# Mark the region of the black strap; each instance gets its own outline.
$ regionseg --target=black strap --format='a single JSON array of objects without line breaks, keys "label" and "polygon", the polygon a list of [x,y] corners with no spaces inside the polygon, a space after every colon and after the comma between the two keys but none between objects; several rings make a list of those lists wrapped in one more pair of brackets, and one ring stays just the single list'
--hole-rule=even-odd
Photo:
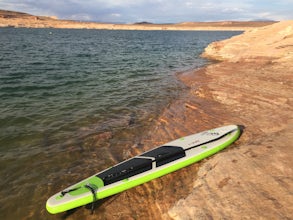
[{"label": "black strap", "polygon": [[61,195],[62,197],[66,194],[79,189],[82,187],[78,187],[76,188],[75,188],[67,190],[61,191]]},{"label": "black strap", "polygon": [[91,192],[93,196],[93,200],[91,208],[91,214],[95,213],[94,212],[95,204],[96,200],[97,202],[96,189],[91,186],[90,184],[86,184],[86,185],[83,186],[87,188],[91,191]]}]

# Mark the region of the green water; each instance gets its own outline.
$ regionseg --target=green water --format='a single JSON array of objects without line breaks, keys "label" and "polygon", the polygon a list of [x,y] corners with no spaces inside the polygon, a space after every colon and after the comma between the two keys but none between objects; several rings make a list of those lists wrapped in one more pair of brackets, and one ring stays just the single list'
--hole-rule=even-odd
[{"label": "green water", "polygon": [[53,218],[45,212],[45,200],[54,193],[127,157],[127,149],[136,143],[145,130],[151,118],[155,118],[163,108],[181,93],[184,87],[176,80],[175,73],[197,68],[207,63],[198,56],[210,42],[230,37],[240,32],[201,32],[133,31],[77,30],[47,29],[18,29],[2,28],[0,32],[0,195],[0,219],[40,219]]}]

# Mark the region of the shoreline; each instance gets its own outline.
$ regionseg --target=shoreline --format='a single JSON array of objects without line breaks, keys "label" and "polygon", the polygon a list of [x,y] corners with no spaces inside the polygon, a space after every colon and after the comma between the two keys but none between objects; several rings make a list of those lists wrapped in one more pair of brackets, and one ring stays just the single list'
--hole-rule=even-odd
[{"label": "shoreline", "polygon": [[[139,139],[139,146],[132,146],[133,152],[144,151],[176,138],[227,124],[235,124],[244,125],[245,129],[240,139],[223,151],[202,161],[160,178],[136,187],[117,195],[111,202],[106,201],[101,207],[105,218],[129,216],[148,219],[198,219],[221,218],[236,219],[240,217],[254,219],[288,219],[293,218],[293,198],[291,193],[293,184],[293,157],[291,148],[293,143],[292,126],[292,82],[288,80],[293,71],[291,52],[289,57],[281,53],[280,58],[249,56],[249,59],[227,60],[210,64],[200,69],[176,75],[188,88],[168,106],[162,112],[149,128],[146,134]],[[238,47],[231,49],[228,39],[227,45],[220,42],[212,43],[210,47],[221,44],[216,50],[229,47],[235,54],[239,54]],[[291,41],[293,35],[289,32],[286,36],[280,37]],[[243,40],[245,33],[238,37]],[[121,212],[111,215],[117,210]]]},{"label": "shoreline", "polygon": [[182,31],[239,31],[250,30],[257,27],[261,27],[275,23],[275,21],[231,21],[209,22],[186,22],[170,24],[159,24],[144,22],[129,24],[124,24],[106,23],[85,21],[63,20],[59,19],[55,17],[37,16],[19,12],[0,10],[0,28],[49,28],[72,29],[86,29],[109,30],[149,30]]},{"label": "shoreline", "polygon": [[254,29],[255,27],[244,26],[240,27],[233,26],[229,27],[213,26],[182,26],[174,24],[172,25],[162,25],[158,24],[150,25],[123,24],[95,24],[97,23],[91,24],[71,24],[71,22],[68,24],[64,23],[51,25],[43,24],[19,24],[14,22],[10,23],[4,22],[0,20],[0,29],[9,28],[26,28],[31,29],[29,28],[36,29],[61,29],[84,30],[82,29],[91,30],[119,30],[124,31],[122,30],[129,31],[245,31]]},{"label": "shoreline", "polygon": [[[215,101],[214,111],[206,121],[207,124],[218,123],[226,123],[241,124],[246,127],[243,134],[238,141],[223,152],[216,155],[202,163],[194,180],[191,193],[178,201],[167,213],[173,219],[224,218],[235,219],[241,216],[245,218],[256,219],[262,218],[269,219],[289,219],[293,217],[293,197],[291,193],[293,185],[293,164],[292,145],[293,141],[292,128],[292,89],[293,59],[292,50],[290,46],[293,42],[293,21],[288,21],[242,34],[223,41],[211,43],[206,49],[203,56],[222,61],[209,65],[202,70],[204,80],[200,87],[191,87],[190,93],[202,98]],[[196,79],[188,79],[187,82],[199,83]],[[219,120],[215,115],[221,116]]]},{"label": "shoreline", "polygon": [[[213,43],[205,50],[216,57],[209,58],[225,61],[208,64],[202,68],[174,74],[186,87],[183,92],[162,110],[160,114],[149,121],[147,128],[137,138],[134,134],[126,141],[122,140],[122,144],[130,149],[119,155],[122,157],[136,154],[176,138],[227,124],[243,124],[246,128],[241,138],[222,152],[202,161],[160,178],[131,189],[108,199],[98,202],[94,215],[90,216],[88,210],[84,209],[64,215],[69,219],[85,218],[90,219],[112,219],[124,217],[146,219],[188,219],[229,218],[233,219],[241,216],[245,218],[256,219],[261,218],[293,218],[292,214],[293,201],[292,197],[293,175],[292,166],[293,156],[290,149],[293,142],[292,132],[292,82],[290,78],[293,72],[291,45],[292,33],[286,29],[272,31],[273,35],[280,32],[285,34],[281,36],[283,44],[274,45],[275,53],[280,57],[272,57],[263,48],[255,50],[257,54],[252,54],[251,48],[246,49],[241,43],[237,42],[228,43],[218,42]],[[89,138],[84,147],[94,147],[93,143],[100,141],[111,142],[113,137],[112,133],[106,132]],[[239,36],[240,41],[245,45],[250,44],[243,40],[243,35],[260,32],[252,30]],[[226,50],[236,53],[231,55]],[[273,45],[269,42],[262,40],[269,45]],[[49,214],[42,212],[45,217]],[[221,53],[222,48],[226,54]]]},{"label": "shoreline", "polygon": [[[218,108],[204,119],[200,119],[201,124],[226,123],[232,123],[244,125],[246,129],[238,141],[220,153],[200,163],[196,177],[189,195],[179,200],[167,211],[171,219],[192,219],[213,217],[218,218],[224,217],[235,218],[240,215],[251,219],[266,218],[292,218],[292,209],[293,201],[290,195],[292,184],[292,156],[290,148],[292,143],[292,122],[290,126],[290,113],[293,109],[284,103],[283,97],[276,101],[267,99],[266,92],[256,95],[253,91],[247,92],[252,88],[241,90],[237,88],[231,88],[233,82],[225,83],[236,68],[239,72],[236,77],[240,80],[244,74],[251,73],[260,69],[267,73],[272,73],[271,68],[278,68],[283,71],[285,67],[281,67],[276,64],[267,64],[259,65],[255,63],[240,63],[236,64],[225,62],[209,65],[202,70],[207,83],[200,88],[194,90],[194,94],[211,100]],[[245,96],[245,98],[239,100],[239,96]],[[258,97],[254,100],[248,96]],[[258,80],[260,87],[262,80]],[[215,116],[221,116],[220,120]],[[215,202],[219,205],[214,207]],[[283,104],[286,106],[277,107]],[[231,90],[236,90],[232,94]]]},{"label": "shoreline", "polygon": [[[163,109],[161,114],[153,119],[147,129],[140,136],[125,144],[129,147],[128,156],[136,155],[153,147],[174,139],[187,135],[227,124],[235,124],[244,125],[245,129],[240,139],[226,149],[211,157],[167,175],[123,192],[115,196],[98,202],[96,209],[98,214],[88,216],[89,210],[84,209],[80,212],[72,213],[68,219],[75,219],[81,217],[88,219],[119,219],[123,218],[176,220],[187,219],[236,219],[240,217],[252,219],[291,219],[293,211],[293,198],[292,193],[293,181],[292,128],[292,83],[289,79],[293,72],[293,58],[288,41],[292,42],[293,36],[288,24],[283,27],[278,25],[251,31],[224,41],[212,43],[206,49],[206,54],[222,57],[221,50],[232,51],[225,56],[233,58],[209,64],[200,69],[177,74],[178,79],[186,85],[186,89],[179,96]],[[260,56],[255,43],[268,43],[267,40],[255,40],[255,33],[262,39],[271,38],[279,45],[274,45],[278,51],[279,57]],[[241,41],[245,45],[252,45],[247,50],[246,54],[238,50],[244,50]],[[245,37],[252,35],[252,42],[248,43]],[[275,40],[276,33],[281,33],[280,40]],[[253,47],[257,54],[253,54]],[[261,52],[266,53],[263,47]],[[268,45],[268,50],[273,50]]]}]

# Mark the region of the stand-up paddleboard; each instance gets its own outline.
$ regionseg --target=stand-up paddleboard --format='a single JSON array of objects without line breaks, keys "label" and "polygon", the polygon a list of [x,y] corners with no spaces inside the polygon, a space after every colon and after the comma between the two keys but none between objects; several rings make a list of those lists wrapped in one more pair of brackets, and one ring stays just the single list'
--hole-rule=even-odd
[{"label": "stand-up paddleboard", "polygon": [[65,189],[48,199],[46,206],[48,212],[54,214],[72,209],[118,193],[151,180],[172,172],[196,162],[216,153],[236,141],[240,135],[241,131],[239,126],[235,125],[229,125],[184,137],[170,142],[127,160],[120,163]]}]

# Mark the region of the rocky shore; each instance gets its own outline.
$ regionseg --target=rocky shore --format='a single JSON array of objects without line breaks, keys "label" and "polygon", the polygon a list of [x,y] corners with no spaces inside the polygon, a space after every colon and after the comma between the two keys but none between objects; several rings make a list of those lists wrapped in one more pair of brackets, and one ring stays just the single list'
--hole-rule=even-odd
[{"label": "rocky shore", "polygon": [[62,20],[56,17],[52,16],[36,16],[25,13],[17,12],[10,11],[0,10],[0,27],[28,28],[53,28],[76,29],[96,29],[119,30],[246,30],[251,29],[257,27],[265,26],[274,23],[270,21],[258,22],[237,22],[233,21],[217,22],[188,22],[173,24],[154,24],[146,22],[143,22],[131,24],[113,24],[109,23],[87,22],[82,21]]},{"label": "rocky shore", "polygon": [[[193,133],[227,124],[240,124],[245,126],[245,130],[237,142],[223,151],[203,161],[142,185],[126,191],[114,197],[97,204],[97,215],[90,216],[86,219],[162,219],[167,220],[174,219],[178,220],[209,219],[293,219],[293,156],[292,152],[293,136],[292,131],[293,127],[292,112],[293,84],[292,80],[293,68],[293,21],[288,21],[256,29],[224,41],[213,43],[206,48],[204,56],[212,59],[221,60],[202,69],[185,73],[178,74],[179,79],[186,85],[186,91],[176,100],[166,108],[151,128],[149,133],[144,134],[139,143],[132,147],[131,154],[135,155],[144,151],[173,139]],[[69,219],[76,219],[78,215],[72,214]]]},{"label": "rocky shore", "polygon": [[[89,215],[89,210],[80,209],[65,214],[62,218],[75,219],[185,219],[293,219],[293,122],[292,117],[293,107],[292,103],[293,95],[293,21],[289,21],[258,25],[254,23],[244,28],[243,24],[220,22],[222,26],[216,28],[214,24],[185,23],[173,25],[136,24],[131,25],[102,24],[83,22],[61,21],[55,18],[35,16],[22,14],[20,19],[15,13],[8,15],[6,11],[4,15],[0,13],[0,27],[53,28],[133,29],[144,30],[174,30],[217,30],[246,30],[243,34],[224,41],[214,42],[207,47],[203,56],[215,61],[210,65],[202,69],[178,74],[178,78],[183,82],[186,87],[185,91],[167,107],[151,127],[149,132],[142,134],[140,138],[134,140],[138,143],[131,147],[129,154],[134,155],[179,137],[228,124],[239,124],[245,126],[244,133],[237,142],[223,151],[201,162],[101,201],[97,203],[94,215]],[[60,216],[50,216],[44,209],[41,214],[51,219],[60,219]],[[111,138],[111,134],[105,134],[105,139]]]},{"label": "rocky shore", "polygon": [[[292,102],[293,94],[293,21],[285,21],[273,25],[253,30],[227,40],[213,43],[206,48],[204,56],[212,59],[221,60],[222,62],[211,65],[200,71],[203,78],[199,80],[198,72],[181,77],[190,87],[190,95],[185,104],[185,120],[181,124],[193,122],[194,126],[210,126],[230,123],[243,124],[246,128],[241,138],[236,144],[225,151],[203,162],[194,178],[192,189],[189,195],[177,201],[173,207],[168,210],[169,217],[176,219],[293,219],[293,211],[293,124],[292,116],[293,108]],[[209,106],[198,104],[197,98],[209,103],[216,102],[211,113],[202,112]],[[166,126],[169,131],[176,129]],[[195,107],[188,109],[188,105]],[[168,124],[173,124],[172,120]]]}]

